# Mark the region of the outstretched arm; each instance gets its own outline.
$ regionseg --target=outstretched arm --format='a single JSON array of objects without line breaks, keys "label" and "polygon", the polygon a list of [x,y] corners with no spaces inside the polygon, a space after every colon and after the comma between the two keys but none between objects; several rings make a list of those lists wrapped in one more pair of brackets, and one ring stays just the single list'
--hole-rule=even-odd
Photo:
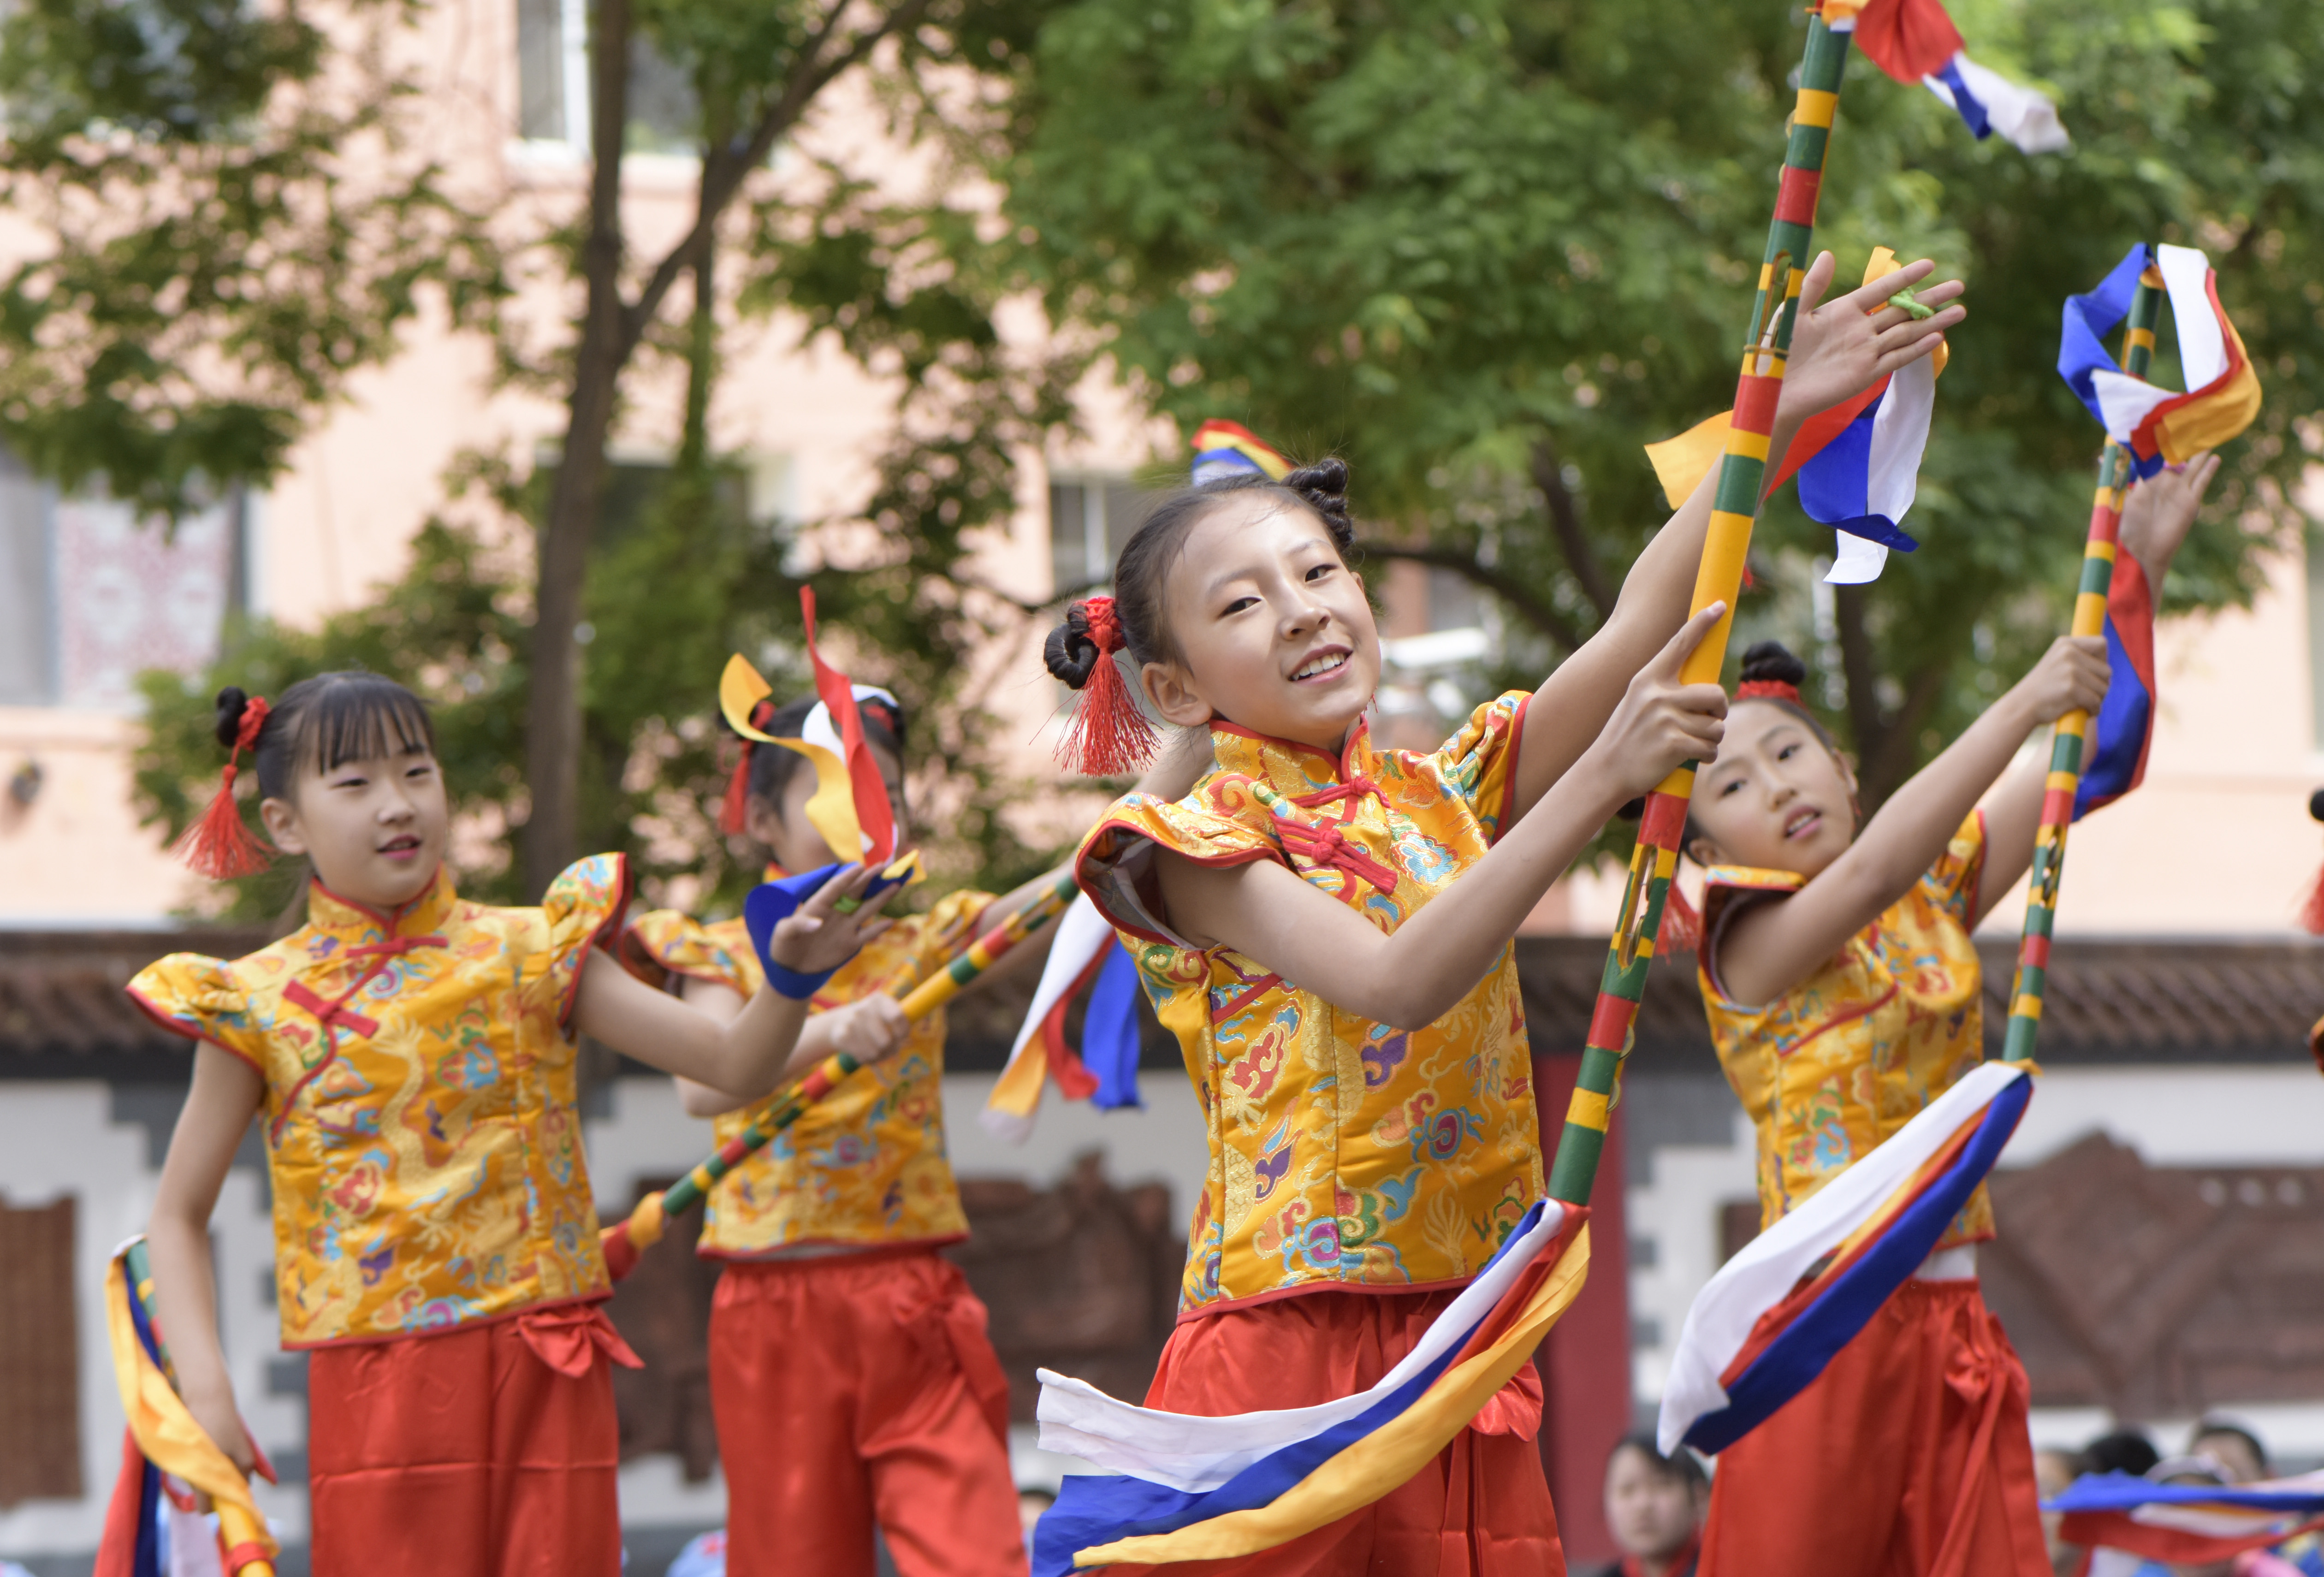
[{"label": "outstretched arm", "polygon": [[217,1197],[244,1132],[263,1102],[265,1084],[257,1071],[240,1058],[208,1042],[197,1046],[192,1082],[161,1171],[146,1236],[160,1318],[170,1348],[182,1401],[209,1437],[246,1474],[255,1459],[240,1418],[218,1335],[208,1225]]},{"label": "outstretched arm", "polygon": [[[1542,683],[1526,715],[1516,775],[1513,816],[1521,817],[1587,750],[1622,697],[1628,681],[1686,619],[1711,516],[1719,468],[1715,467],[1633,563],[1612,613],[1599,632]],[[1918,293],[1918,300],[1944,309],[1918,322],[1886,300],[1928,276],[1936,265],[1923,259],[1829,303],[1818,305],[1834,271],[1833,255],[1821,254],[1802,283],[1792,349],[1768,451],[1770,475],[1780,464],[1804,419],[1854,396],[1875,381],[1934,351],[1966,310],[1952,302],[1963,287],[1950,281]]]},{"label": "outstretched arm", "polygon": [[[844,1050],[865,1065],[895,1053],[909,1035],[910,1024],[895,998],[881,991],[853,1004],[809,1015],[779,1082],[787,1084],[804,1075],[834,1052]],[[706,981],[687,980],[680,994],[688,1008],[723,1023],[732,1023],[744,1010],[747,1000],[731,988]],[[683,1108],[688,1115],[705,1119],[755,1104],[757,1100],[739,1098],[682,1075],[677,1081]]]},{"label": "outstretched arm", "polygon": [[[760,991],[731,1022],[723,1024],[639,981],[610,957],[593,953],[584,969],[574,1020],[577,1029],[653,1066],[747,1100],[764,1096],[779,1084],[807,1019],[808,1002],[770,990]],[[837,968],[887,926],[877,915],[891,891],[844,916],[835,911],[837,901],[861,894],[875,873],[861,867],[831,880],[795,914],[778,925],[770,946],[777,963],[805,974]]]},{"label": "outstretched arm", "polygon": [[1680,664],[1724,611],[1716,604],[1693,619],[1632,679],[1615,716],[1588,752],[1550,788],[1535,814],[1509,830],[1452,886],[1388,934],[1275,861],[1213,869],[1167,853],[1157,862],[1160,890],[1174,929],[1199,946],[1227,945],[1349,1011],[1382,1024],[1415,1029],[1432,1022],[1456,1005],[1483,974],[1530,910],[1612,811],[1686,760],[1713,757],[1723,728],[1726,697],[1718,686],[1678,684]]},{"label": "outstretched arm", "polygon": [[[2135,558],[2147,582],[2150,595],[2158,601],[2171,565],[2187,535],[2220,463],[2216,455],[2206,452],[2133,487],[2126,500],[2119,534],[2120,546]],[[1987,864],[1973,925],[1983,918],[2029,867],[2039,827],[2047,775],[2047,759],[2030,761],[2003,784],[1987,802]]]},{"label": "outstretched arm", "polygon": [[[1848,940],[1904,895],[1940,856],[1965,817],[2034,728],[2076,708],[2096,706],[2105,689],[2108,664],[2102,638],[2060,638],[2031,672],[1985,712],[1950,747],[1895,793],[1841,855],[1793,895],[1759,900],[1736,917],[1718,942],[1717,975],[1729,998],[1740,1003],[1767,1003],[1808,977]],[[1983,889],[2004,891],[2017,873],[1997,871],[1989,839]]]}]

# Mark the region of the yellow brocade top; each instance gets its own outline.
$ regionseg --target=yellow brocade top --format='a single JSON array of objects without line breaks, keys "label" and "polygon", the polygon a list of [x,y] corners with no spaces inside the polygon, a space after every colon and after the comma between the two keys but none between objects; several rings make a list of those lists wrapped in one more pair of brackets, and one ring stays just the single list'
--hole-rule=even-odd
[{"label": "yellow brocade top", "polygon": [[1389,932],[1481,858],[1506,822],[1527,695],[1513,691],[1478,708],[1462,730],[1434,753],[1376,751],[1360,723],[1341,756],[1214,724],[1217,769],[1176,803],[1132,793],[1117,803],[1084,844],[1077,872],[1084,890],[1121,934],[1162,1023],[1176,1033],[1209,1130],[1207,1187],[1194,1207],[1181,1317],[1247,1300],[1323,1288],[1403,1291],[1462,1283],[1480,1269],[1544,1189],[1538,1131],[1513,945],[1451,1012],[1419,1031],[1396,1030],[1339,1009],[1226,946],[1199,950],[1170,930],[1151,881],[1157,848],[1211,865],[1275,860]]},{"label": "yellow brocade top", "polygon": [[459,899],[447,871],[418,899],[384,915],[311,885],[307,925],[281,940],[234,962],[180,953],[156,962],[132,980],[131,996],[164,1027],[238,1056],[260,1073],[273,1205],[281,1342],[291,1349],[417,1334],[610,1294],[576,1113],[576,1050],[568,1024],[588,949],[614,935],[629,892],[625,859],[604,854],[578,862],[556,879],[540,908],[493,908]]},{"label": "yellow brocade top", "polygon": [[[699,1253],[720,1259],[758,1259],[807,1245],[885,1245],[949,1242],[964,1237],[968,1230],[946,1152],[941,1086],[946,1018],[940,1010],[917,1021],[899,1052],[854,1074],[761,1149],[740,1163],[710,1192]],[[992,895],[962,890],[939,900],[927,915],[904,917],[866,945],[813,996],[811,1011],[825,1011],[917,983],[942,968],[970,939]],[[676,911],[660,910],[635,918],[622,942],[623,961],[647,978],[677,974],[724,985],[748,997],[761,988],[764,977],[742,920],[701,923]],[[742,1133],[757,1107],[721,1114],[714,1124],[721,1146]]]},{"label": "yellow brocade top", "polygon": [[[1973,811],[1919,883],[1805,981],[1762,1008],[1736,1004],[1720,989],[1713,966],[1720,931],[1752,895],[1794,892],[1804,883],[1797,873],[1733,866],[1712,867],[1706,881],[1705,943],[1698,970],[1715,1049],[1757,1131],[1762,1228],[1779,1219],[1903,1127],[1984,1058],[1980,963],[1969,938],[1986,850],[1983,813]],[[1981,1185],[1950,1225],[1939,1248],[1981,1240],[1994,1235],[1989,1198]]]}]

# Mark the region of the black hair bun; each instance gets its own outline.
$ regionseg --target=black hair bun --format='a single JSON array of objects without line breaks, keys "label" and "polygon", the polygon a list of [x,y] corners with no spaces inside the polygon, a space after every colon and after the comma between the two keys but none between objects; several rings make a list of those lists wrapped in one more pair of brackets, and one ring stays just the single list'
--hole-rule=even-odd
[{"label": "black hair bun", "polygon": [[1804,681],[1808,672],[1804,662],[1777,641],[1762,641],[1750,646],[1743,655],[1739,678],[1741,682],[1775,682],[1797,687]]},{"label": "black hair bun", "polygon": [[1350,471],[1344,461],[1335,456],[1329,456],[1314,464],[1294,470],[1283,478],[1281,485],[1297,494],[1323,519],[1336,544],[1342,549],[1351,546],[1354,539],[1354,530],[1347,497]]},{"label": "black hair bun", "polygon": [[240,687],[228,687],[218,692],[216,700],[215,734],[219,743],[230,751],[235,748],[242,719],[249,703],[249,697]]},{"label": "black hair bun", "polygon": [[1051,631],[1045,642],[1044,658],[1048,672],[1077,692],[1086,686],[1099,661],[1105,660],[1105,654],[1090,631],[1087,614],[1078,603],[1068,609],[1065,620]]},{"label": "black hair bun", "polygon": [[2309,808],[2311,818],[2319,822],[2324,822],[2324,788],[2320,788],[2310,797]]}]

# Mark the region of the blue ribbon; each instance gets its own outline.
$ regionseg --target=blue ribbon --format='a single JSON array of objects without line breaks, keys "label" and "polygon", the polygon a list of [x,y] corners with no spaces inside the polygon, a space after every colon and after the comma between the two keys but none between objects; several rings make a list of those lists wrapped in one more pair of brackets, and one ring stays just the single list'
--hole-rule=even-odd
[{"label": "blue ribbon", "polygon": [[1969,87],[1959,68],[1960,55],[1956,53],[1935,75],[1950,91],[1957,112],[1978,141],[1987,139],[1992,129],[1987,110]]},{"label": "blue ribbon", "polygon": [[[2067,298],[2063,309],[2057,371],[2102,428],[2106,419],[2095,389],[2093,374],[2099,370],[2120,372],[2119,365],[2105,347],[2104,340],[2128,315],[2142,275],[2155,261],[2148,244],[2136,243],[2095,290]],[[2160,453],[2149,459],[2133,453],[2131,458],[2138,476],[2152,476],[2163,464]]]},{"label": "blue ribbon", "polygon": [[1082,1055],[1084,1065],[1098,1081],[1091,1103],[1099,1109],[1143,1108],[1138,1084],[1137,1073],[1141,1036],[1137,1007],[1139,986],[1135,959],[1117,941],[1092,989],[1084,1016]]},{"label": "blue ribbon", "polygon": [[[795,913],[846,866],[835,862],[818,870],[761,884],[745,899],[743,919],[770,989],[796,1001],[810,998],[836,973],[836,967],[814,975],[790,970],[775,960],[770,949],[776,926]],[[858,899],[868,904],[908,878],[904,875],[890,876],[877,876]]]}]

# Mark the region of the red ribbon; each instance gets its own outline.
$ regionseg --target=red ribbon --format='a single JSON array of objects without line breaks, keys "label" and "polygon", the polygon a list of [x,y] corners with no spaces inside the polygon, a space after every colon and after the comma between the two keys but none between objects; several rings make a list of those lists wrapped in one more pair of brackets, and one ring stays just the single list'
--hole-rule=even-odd
[{"label": "red ribbon", "polygon": [[643,1369],[644,1362],[629,1346],[597,1304],[575,1304],[528,1311],[517,1317],[518,1333],[527,1346],[551,1370],[572,1379],[586,1378],[602,1351],[611,1363],[629,1369]]}]

